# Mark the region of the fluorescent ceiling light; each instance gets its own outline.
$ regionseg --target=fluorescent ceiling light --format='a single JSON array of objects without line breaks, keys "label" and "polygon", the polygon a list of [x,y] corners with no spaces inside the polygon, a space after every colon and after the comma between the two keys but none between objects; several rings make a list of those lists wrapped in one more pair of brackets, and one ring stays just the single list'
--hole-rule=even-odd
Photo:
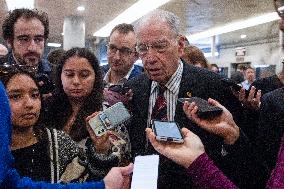
[{"label": "fluorescent ceiling light", "polygon": [[110,36],[109,35],[110,33],[114,26],[115,26],[122,23],[127,23],[129,24],[135,21],[141,17],[145,15],[151,11],[157,8],[170,1],[171,0],[140,0],[134,4],[119,15],[102,28],[93,34],[93,36],[104,37]]},{"label": "fluorescent ceiling light", "polygon": [[84,6],[81,6],[77,7],[77,10],[80,11],[84,11],[85,9],[85,7]]},{"label": "fluorescent ceiling light", "polygon": [[220,27],[216,27],[205,31],[187,36],[187,37],[189,41],[194,40],[210,37],[217,35],[234,31],[250,27],[266,23],[280,19],[280,18],[276,12],[271,12],[273,13],[268,13],[260,16],[249,18],[246,20],[235,22],[230,23]]},{"label": "fluorescent ceiling light", "polygon": [[61,47],[61,44],[59,43],[47,43],[47,46],[52,47]]},{"label": "fluorescent ceiling light", "polygon": [[34,8],[34,0],[6,0],[6,4],[7,6],[9,11],[11,11],[15,9],[21,8],[25,8],[32,9]]},{"label": "fluorescent ceiling light", "polygon": [[242,39],[246,38],[248,36],[244,34],[243,34],[239,37]]},{"label": "fluorescent ceiling light", "polygon": [[278,11],[281,12],[284,10],[284,6],[282,6],[278,8]]}]

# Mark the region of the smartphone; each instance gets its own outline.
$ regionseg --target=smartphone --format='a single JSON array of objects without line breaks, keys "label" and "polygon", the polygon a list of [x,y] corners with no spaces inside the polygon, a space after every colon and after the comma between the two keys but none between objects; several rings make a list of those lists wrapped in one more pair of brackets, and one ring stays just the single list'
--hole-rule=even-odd
[{"label": "smartphone", "polygon": [[107,128],[106,128],[104,123],[102,121],[99,115],[98,115],[94,117],[89,120],[89,122],[88,122],[93,131],[94,131],[95,135],[99,137],[103,135],[107,132]]},{"label": "smartphone", "polygon": [[130,88],[123,85],[111,85],[108,89],[108,90],[119,93],[122,95],[125,95],[130,89]]},{"label": "smartphone", "polygon": [[173,121],[166,121],[152,120],[152,128],[156,136],[156,139],[159,141],[164,141],[178,143],[183,143],[184,141],[179,127],[177,123]]},{"label": "smartphone", "polygon": [[119,102],[110,107],[105,110],[89,120],[89,123],[94,132],[95,132],[96,136],[101,136],[107,132],[107,130],[108,130],[112,129],[118,125],[128,121],[129,119],[130,121],[131,116],[128,111],[125,107],[122,102]]},{"label": "smartphone", "polygon": [[197,116],[203,119],[211,119],[221,114],[223,111],[222,109],[216,106],[214,106],[208,103],[209,102],[201,98],[197,97],[191,97],[189,98],[179,98],[178,101],[182,103],[185,103],[183,102],[188,101],[190,103],[195,102],[198,107]]}]

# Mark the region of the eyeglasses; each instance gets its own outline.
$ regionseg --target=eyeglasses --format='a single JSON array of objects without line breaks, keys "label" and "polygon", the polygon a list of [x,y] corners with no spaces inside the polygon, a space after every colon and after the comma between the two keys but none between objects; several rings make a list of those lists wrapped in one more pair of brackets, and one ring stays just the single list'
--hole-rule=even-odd
[{"label": "eyeglasses", "polygon": [[107,45],[108,49],[108,52],[111,54],[115,54],[118,50],[119,52],[122,56],[127,56],[134,52],[136,51],[134,51],[129,48],[125,47],[119,48],[114,45],[110,44],[111,45]]},{"label": "eyeglasses", "polygon": [[55,86],[46,74],[41,73],[37,73],[38,71],[38,67],[36,66],[25,65],[13,64],[3,63],[5,64],[0,65],[0,81],[2,77],[6,78],[5,77],[10,74],[25,72],[28,73],[35,78],[38,83],[42,82],[42,83],[39,87],[40,93],[43,94],[47,94],[53,92],[53,91],[55,88]]},{"label": "eyeglasses", "polygon": [[15,64],[11,64],[5,63],[1,65],[0,66],[0,75],[7,74],[17,71],[22,71],[34,74],[36,74],[38,70],[38,67],[36,66],[25,65]]},{"label": "eyeglasses", "polygon": [[20,44],[25,45],[29,43],[33,40],[35,44],[40,44],[44,43],[44,36],[41,35],[33,37],[25,35],[21,35],[16,37],[15,36],[15,40],[20,43]]},{"label": "eyeglasses", "polygon": [[148,53],[149,49],[152,48],[155,52],[162,53],[166,51],[170,45],[171,44],[167,41],[164,41],[160,42],[156,42],[152,44],[138,44],[136,47],[136,51],[141,55],[146,55],[144,54]]}]

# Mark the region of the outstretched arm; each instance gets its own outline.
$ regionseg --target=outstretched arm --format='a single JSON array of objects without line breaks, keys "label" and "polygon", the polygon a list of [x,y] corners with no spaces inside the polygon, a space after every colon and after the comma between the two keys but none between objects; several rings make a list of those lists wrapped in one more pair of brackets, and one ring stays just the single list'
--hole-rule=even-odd
[{"label": "outstretched arm", "polygon": [[150,128],[146,129],[147,136],[155,149],[157,151],[170,159],[186,168],[189,176],[194,185],[198,188],[203,189],[225,188],[230,189],[236,189],[237,187],[216,167],[211,159],[207,155],[204,150],[203,144],[202,143],[198,136],[193,133],[185,128],[182,129],[182,133],[184,137],[184,143],[182,144],[164,143],[160,142],[155,139],[155,135]]}]

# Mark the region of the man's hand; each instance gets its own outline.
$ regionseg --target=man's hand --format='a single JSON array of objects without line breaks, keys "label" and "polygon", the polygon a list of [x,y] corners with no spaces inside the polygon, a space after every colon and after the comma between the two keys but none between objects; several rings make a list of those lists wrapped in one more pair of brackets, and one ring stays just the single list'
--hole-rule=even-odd
[{"label": "man's hand", "polygon": [[115,167],[110,170],[103,180],[104,180],[106,189],[128,189],[130,184],[130,175],[133,171],[133,165],[131,162],[128,166],[124,167]]},{"label": "man's hand", "polygon": [[185,128],[182,129],[182,133],[184,137],[184,143],[182,144],[177,144],[165,142],[160,142],[156,140],[155,135],[150,128],[147,128],[146,131],[147,136],[155,150],[172,160],[178,164],[186,168],[188,168],[197,157],[204,153],[204,147],[199,137],[187,129]]},{"label": "man's hand", "polygon": [[234,144],[235,142],[239,137],[239,128],[234,121],[232,115],[226,108],[216,101],[212,99],[208,99],[209,104],[214,105],[212,106],[217,106],[223,109],[223,110],[222,114],[214,118],[209,120],[201,119],[196,115],[198,108],[193,101],[190,105],[188,101],[184,103],[183,109],[188,118],[195,122],[197,124],[202,128],[208,131],[209,132],[219,136],[223,138],[225,143],[228,144]]},{"label": "man's hand", "polygon": [[[261,101],[260,103],[261,97],[261,90],[259,90],[256,92],[256,89],[254,86],[252,86],[249,92],[248,98],[247,96],[246,98],[245,89],[244,91],[243,87],[239,93],[239,95],[238,97],[240,101],[241,101],[243,105],[249,108],[254,110],[258,110],[260,107]],[[255,96],[255,91],[256,93],[256,95]]]},{"label": "man's hand", "polygon": [[[253,110],[259,110],[261,102],[261,90],[257,90],[257,93],[256,90],[257,89],[253,86],[252,86],[249,92],[249,95],[246,97],[245,89],[243,88],[238,92],[233,90],[233,94],[235,95],[244,106]],[[255,96],[255,91],[256,93],[256,95]]]},{"label": "man's hand", "polygon": [[116,92],[111,90],[107,88],[104,88],[103,92],[104,100],[111,106],[118,102],[122,102],[125,106],[128,106],[133,97],[133,93],[131,89],[130,89],[124,93]]}]

